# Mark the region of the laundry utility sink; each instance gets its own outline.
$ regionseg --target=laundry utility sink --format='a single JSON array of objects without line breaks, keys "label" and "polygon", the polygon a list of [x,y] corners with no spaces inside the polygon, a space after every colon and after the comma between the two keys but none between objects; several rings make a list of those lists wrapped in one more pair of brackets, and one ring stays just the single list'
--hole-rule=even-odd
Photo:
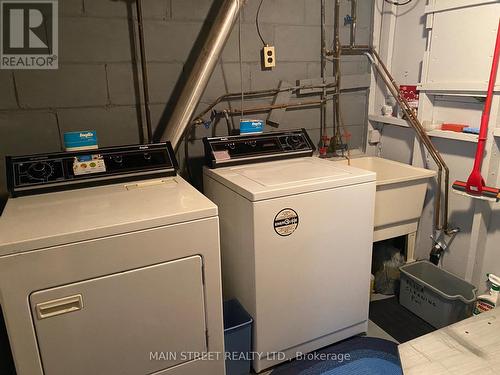
[{"label": "laundry utility sink", "polygon": [[[350,166],[375,172],[377,176],[377,186],[375,207],[374,242],[417,232],[418,222],[422,214],[425,196],[429,181],[432,177],[436,176],[436,172],[377,157],[358,157],[350,160]],[[347,164],[346,160],[335,162]]]}]

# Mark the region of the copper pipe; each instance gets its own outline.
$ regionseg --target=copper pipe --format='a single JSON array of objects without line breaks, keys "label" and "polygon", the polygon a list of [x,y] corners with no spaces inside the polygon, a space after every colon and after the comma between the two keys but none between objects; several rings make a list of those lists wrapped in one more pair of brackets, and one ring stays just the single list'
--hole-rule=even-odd
[{"label": "copper pipe", "polygon": [[[374,55],[381,64],[388,77],[390,77],[391,82],[394,88],[397,89],[398,96],[403,105],[402,108],[406,108],[409,116],[413,121],[414,125],[418,127],[422,135],[421,141],[422,139],[427,143],[429,151],[433,150],[432,151],[437,159],[438,159],[441,166],[444,170],[445,178],[445,184],[444,189],[445,195],[444,204],[443,227],[445,231],[449,231],[448,224],[449,200],[449,168],[437,149],[435,147],[415,114],[409,105],[405,98],[400,95],[399,87],[393,77],[389,73],[387,68],[376,51],[373,51]],[[441,194],[441,189],[438,193]]]},{"label": "copper pipe", "polygon": [[[374,64],[375,68],[384,81],[390,92],[395,97],[397,101],[400,105],[404,113],[407,117],[407,119],[410,124],[414,129],[419,139],[423,139],[422,135],[417,126],[414,125],[412,120],[409,114],[404,107],[397,93],[383,74],[383,72],[378,64]],[[440,227],[440,215],[441,197],[442,167],[438,160],[433,152],[430,153],[438,166],[438,182],[439,188],[436,195],[436,204],[435,215],[434,220],[436,229]],[[430,150],[428,144],[424,141],[425,146]]]},{"label": "copper pipe", "polygon": [[[322,88],[327,89],[335,87],[336,85],[334,82],[329,84],[313,85],[305,85],[292,87],[288,87],[283,89],[268,89],[264,90],[248,91],[243,93],[245,97],[250,98],[255,96],[260,97],[270,97],[276,95],[281,92],[286,91],[294,91],[302,89],[307,89]],[[211,111],[214,107],[222,102],[227,100],[238,99],[241,97],[241,92],[237,93],[231,93],[225,94],[219,97],[200,113],[194,117],[196,123],[204,116]]]},{"label": "copper pipe", "polygon": [[[448,227],[449,193],[449,168],[432,142],[420,122],[404,97],[402,97],[399,90],[399,86],[392,76],[376,51],[372,49],[371,54],[376,58],[377,62],[374,66],[391,93],[397,101],[406,117],[408,122],[414,129],[419,139],[425,146],[438,166],[438,184],[439,188],[436,195],[435,222],[436,229],[442,229],[446,232],[450,231]],[[445,187],[444,208],[442,217],[443,223],[441,227],[441,194],[443,169],[445,176]]]},{"label": "copper pipe", "polygon": [[438,166],[439,171],[438,176],[438,181],[439,189],[436,195],[435,225],[439,230],[440,226],[441,193],[442,179],[442,166],[441,162],[427,136],[419,124],[414,121],[413,112],[410,108],[409,111],[399,93],[399,89],[396,90],[392,77],[384,75],[385,69],[380,69],[383,63],[381,65],[378,57],[378,64],[374,64],[377,71],[384,81],[388,89],[395,98],[406,116],[409,123],[415,130],[419,139],[423,142]]},{"label": "copper pipe", "polygon": [[[265,112],[276,109],[301,108],[321,105],[328,101],[334,98],[326,98],[323,100],[309,101],[293,103],[262,106],[246,108],[242,109],[244,113],[260,113]],[[242,111],[241,109],[236,109],[232,110],[225,110],[224,113],[230,116],[237,116],[241,115]],[[199,117],[197,117],[193,124],[198,125],[203,123],[203,120]]]},{"label": "copper pipe", "polygon": [[[204,116],[209,112],[217,105],[224,101],[233,99],[237,99],[241,98],[241,93],[230,93],[220,96],[213,102],[204,110],[193,118],[196,120]],[[271,89],[269,90],[251,91],[242,93],[245,97],[260,96],[273,96],[279,93],[281,91],[277,89]]]}]

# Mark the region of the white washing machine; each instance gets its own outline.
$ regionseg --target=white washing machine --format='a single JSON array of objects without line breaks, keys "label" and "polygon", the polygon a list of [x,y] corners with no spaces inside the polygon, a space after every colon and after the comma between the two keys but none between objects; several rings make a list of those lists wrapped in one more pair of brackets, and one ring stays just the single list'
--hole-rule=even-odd
[{"label": "white washing machine", "polygon": [[12,356],[4,351],[0,373],[9,374],[14,368],[18,375],[133,375],[158,374],[173,375],[224,374],[224,358],[211,353],[223,353],[223,334],[218,217],[216,206],[177,175],[174,155],[169,144],[123,147],[83,152],[12,158],[8,160],[9,186],[12,194],[0,219],[0,302]]},{"label": "white washing machine", "polygon": [[253,367],[258,372],[284,361],[363,332],[367,330],[375,193],[375,173],[336,164],[312,156],[313,146],[305,130],[280,133],[272,133],[255,136],[237,136],[205,139],[206,155],[209,166],[204,169],[204,192],[219,208],[224,297],[239,299],[254,319],[253,344],[254,355]]}]

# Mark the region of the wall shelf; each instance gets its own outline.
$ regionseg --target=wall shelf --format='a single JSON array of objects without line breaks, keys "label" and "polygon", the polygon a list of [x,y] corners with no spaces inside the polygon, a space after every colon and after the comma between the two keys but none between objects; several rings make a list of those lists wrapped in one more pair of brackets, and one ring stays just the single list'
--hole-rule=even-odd
[{"label": "wall shelf", "polygon": [[409,125],[407,121],[403,119],[395,117],[379,115],[369,115],[368,117],[370,121],[398,126],[403,127],[409,127]]},{"label": "wall shelf", "polygon": [[468,142],[477,143],[478,139],[478,135],[472,134],[462,133],[450,131],[437,130],[433,130],[426,133],[429,135],[427,136],[439,138],[449,139]]},{"label": "wall shelf", "polygon": [[[442,93],[452,95],[475,96],[486,96],[488,81],[484,82],[434,82],[422,83],[417,86],[420,91],[424,92],[440,94]],[[500,85],[496,85],[493,92],[497,93],[500,92]]]}]

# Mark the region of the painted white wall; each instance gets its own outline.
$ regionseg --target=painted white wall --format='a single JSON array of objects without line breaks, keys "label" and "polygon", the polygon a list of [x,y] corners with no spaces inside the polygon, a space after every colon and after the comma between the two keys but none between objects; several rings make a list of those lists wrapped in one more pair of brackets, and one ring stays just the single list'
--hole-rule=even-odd
[{"label": "painted white wall", "polygon": [[[423,57],[426,47],[427,34],[425,29],[423,16],[426,0],[415,0],[407,6],[398,7],[390,5],[383,0],[375,1],[375,19],[381,17],[381,23],[378,30],[373,31],[378,40],[373,42],[378,48],[379,53],[384,60],[397,82],[401,84],[417,84],[420,80],[421,68]],[[414,138],[413,130],[406,128],[391,126],[383,126],[383,140],[378,150],[368,148],[367,153],[380,156],[389,159],[406,163],[411,163]],[[381,83],[377,80],[377,85],[372,86],[372,90],[376,91],[370,98],[374,103],[371,108],[373,114],[380,114],[380,109],[389,95]],[[374,28],[378,27],[374,21]]]},{"label": "painted white wall", "polygon": [[426,0],[415,0],[407,6],[396,7],[396,21],[395,36],[393,54],[393,62],[392,73],[395,79],[402,84],[416,84],[420,82],[421,72],[421,67],[427,39],[427,32],[425,29],[425,24],[424,9],[426,4]]},{"label": "painted white wall", "polygon": [[[450,193],[450,220],[456,226],[460,227],[461,231],[445,255],[442,265],[445,269],[471,281],[482,289],[485,288],[485,272],[500,273],[500,204],[495,205],[481,202],[455,194]],[[380,0],[375,7],[375,20],[380,17],[380,21],[373,24],[380,29],[374,31],[374,45],[379,35],[378,47],[390,68],[396,80],[401,84],[414,84],[422,81],[422,63],[425,59],[428,32],[425,27],[424,9],[428,5],[426,0],[415,0],[407,6],[389,8]],[[479,126],[482,107],[482,103],[471,97],[455,97],[447,96],[432,96],[430,109],[419,114],[421,121],[466,123],[475,127]],[[372,154],[377,153],[383,157],[411,164],[414,155],[422,154],[419,149],[414,153],[414,138],[412,129],[375,123],[371,125],[383,130],[380,148],[369,148],[368,152]],[[476,144],[448,139],[431,138],[450,168],[450,181],[467,179],[472,167]],[[432,231],[434,186],[430,185],[420,225],[415,257],[427,259],[432,245],[430,238]],[[486,5],[481,12],[482,18],[475,18],[474,26],[469,25],[470,32],[462,34],[462,39],[466,37],[473,40],[487,33],[489,39],[491,32],[491,19],[498,21],[498,12],[491,12],[491,5]],[[462,50],[461,57],[456,59],[457,66],[462,60],[467,62],[467,66],[477,65],[487,81],[489,70],[485,66],[491,64],[491,53],[480,55]],[[384,99],[375,83],[372,87],[370,109],[376,111]],[[441,29],[440,35],[448,38],[440,47],[455,51],[460,40],[453,39]],[[498,139],[489,143],[488,156],[495,156],[499,147]],[[500,171],[494,166],[489,177],[490,181],[496,180]],[[435,167],[429,157],[422,152],[424,161],[430,169]],[[493,118],[499,114],[497,106],[492,113]],[[392,16],[394,28],[387,27]],[[429,4],[439,3],[434,0],[429,0]],[[478,21],[487,17],[488,22]],[[483,165],[486,174],[488,165]],[[468,5],[482,1],[471,1]],[[476,8],[473,13],[477,16],[478,12]],[[471,76],[479,76],[477,71]],[[480,228],[484,221],[484,230]],[[500,126],[500,118],[496,125]],[[446,0],[447,4],[454,4]]]}]

